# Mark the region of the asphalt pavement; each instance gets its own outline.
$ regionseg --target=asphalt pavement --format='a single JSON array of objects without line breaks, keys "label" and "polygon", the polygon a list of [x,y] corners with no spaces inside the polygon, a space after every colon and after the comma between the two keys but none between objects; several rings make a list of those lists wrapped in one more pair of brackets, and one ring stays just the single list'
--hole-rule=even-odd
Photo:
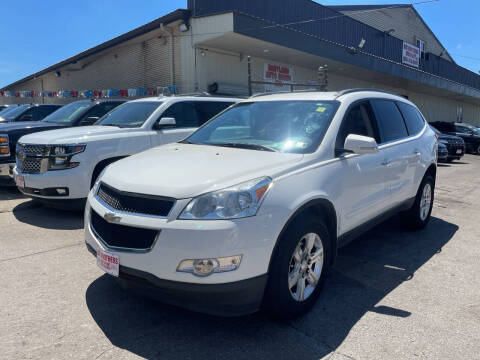
[{"label": "asphalt pavement", "polygon": [[147,299],[125,291],[110,277],[97,268],[95,258],[85,249],[82,214],[55,210],[36,203],[22,196],[13,188],[0,188],[0,359],[323,359],[480,359],[480,293],[479,198],[480,156],[467,155],[461,161],[439,166],[434,208],[429,226],[420,232],[411,232],[403,228],[398,216],[380,225],[340,250],[337,262],[319,300],[311,312],[301,318],[286,322],[273,321],[262,313],[239,318],[221,318],[194,313]]}]

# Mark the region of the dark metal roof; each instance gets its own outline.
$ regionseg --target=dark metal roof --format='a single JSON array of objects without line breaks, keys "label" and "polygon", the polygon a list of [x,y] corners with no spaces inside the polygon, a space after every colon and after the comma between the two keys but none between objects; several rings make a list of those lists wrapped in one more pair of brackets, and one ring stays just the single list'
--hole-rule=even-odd
[{"label": "dark metal roof", "polygon": [[340,5],[326,6],[336,11],[353,11],[370,10],[388,8],[403,8],[414,7],[410,4],[378,4],[374,5]]},{"label": "dark metal roof", "polygon": [[156,29],[160,27],[160,24],[167,24],[179,20],[189,21],[190,15],[190,11],[185,9],[177,9],[177,10],[130,31],[96,46],[48,67],[42,70],[17,81],[6,86],[1,89],[0,90],[5,90],[11,87],[36,78],[40,76],[58,69],[66,65],[74,63],[79,60],[98,53],[107,49]]}]

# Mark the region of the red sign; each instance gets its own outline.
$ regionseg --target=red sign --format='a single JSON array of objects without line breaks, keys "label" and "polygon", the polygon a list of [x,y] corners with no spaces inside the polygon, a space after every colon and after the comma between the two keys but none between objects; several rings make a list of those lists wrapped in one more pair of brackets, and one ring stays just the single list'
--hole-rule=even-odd
[{"label": "red sign", "polygon": [[420,49],[417,47],[406,42],[403,42],[402,61],[402,63],[418,68],[419,67],[420,55]]}]

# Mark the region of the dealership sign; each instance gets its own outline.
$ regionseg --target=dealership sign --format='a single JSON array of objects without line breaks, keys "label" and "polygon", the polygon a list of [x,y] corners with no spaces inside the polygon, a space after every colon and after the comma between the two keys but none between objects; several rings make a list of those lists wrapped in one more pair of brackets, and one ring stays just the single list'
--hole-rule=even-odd
[{"label": "dealership sign", "polygon": [[277,91],[290,90],[290,86],[286,85],[293,82],[293,68],[291,67],[275,64],[268,63],[264,63],[264,80],[267,82],[272,82],[272,85],[265,85],[265,91],[268,92],[273,91]]},{"label": "dealership sign", "polygon": [[418,68],[419,67],[420,53],[420,49],[417,47],[406,42],[403,42],[403,44],[402,63]]}]

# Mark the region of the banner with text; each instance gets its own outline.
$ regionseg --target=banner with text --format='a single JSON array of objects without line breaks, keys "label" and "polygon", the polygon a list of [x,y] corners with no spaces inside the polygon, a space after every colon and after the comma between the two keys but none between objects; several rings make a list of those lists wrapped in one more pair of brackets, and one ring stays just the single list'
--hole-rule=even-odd
[{"label": "banner with text", "polygon": [[293,68],[291,67],[275,64],[268,63],[264,63],[264,80],[267,82],[272,82],[272,85],[265,85],[265,92],[280,91],[289,91],[291,86],[285,85],[293,82]]},{"label": "banner with text", "polygon": [[420,49],[417,47],[413,45],[406,42],[403,42],[402,62],[407,65],[418,68],[419,67],[420,55]]}]

